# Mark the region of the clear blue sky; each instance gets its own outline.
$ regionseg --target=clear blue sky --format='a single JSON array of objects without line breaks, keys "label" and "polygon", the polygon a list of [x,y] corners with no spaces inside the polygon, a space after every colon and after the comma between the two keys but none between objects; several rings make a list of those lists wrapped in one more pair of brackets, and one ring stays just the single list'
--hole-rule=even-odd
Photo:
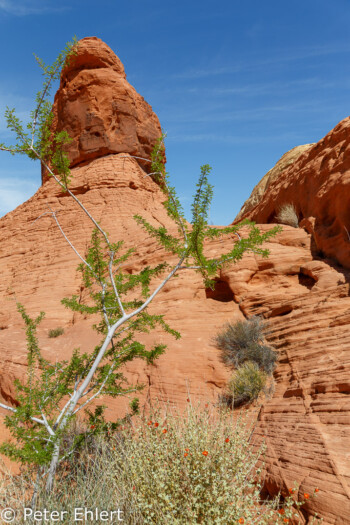
[{"label": "clear blue sky", "polygon": [[[6,105],[17,108],[20,115],[26,116],[32,107],[33,96],[40,87],[41,75],[32,55],[33,51],[47,62],[52,62],[57,54],[72,37],[99,36],[114,50],[124,64],[129,81],[152,106],[168,134],[167,145],[168,170],[188,211],[200,165],[208,163],[213,167],[212,181],[215,187],[215,197],[211,212],[211,221],[215,224],[226,224],[232,221],[254,186],[286,151],[297,145],[317,141],[349,114],[350,0],[268,0],[174,1],[62,0],[55,2],[48,0],[0,0],[0,43],[2,51],[0,86],[0,142],[9,139],[3,116]],[[40,185],[39,164],[0,153],[0,217],[32,195]]]}]

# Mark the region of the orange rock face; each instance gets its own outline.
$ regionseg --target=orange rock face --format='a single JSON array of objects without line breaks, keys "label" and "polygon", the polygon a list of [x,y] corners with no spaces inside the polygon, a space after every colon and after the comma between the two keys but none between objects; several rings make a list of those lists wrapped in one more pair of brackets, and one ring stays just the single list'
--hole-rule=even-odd
[{"label": "orange rock face", "polygon": [[[275,390],[271,398],[263,401],[257,421],[256,438],[266,438],[266,488],[274,494],[281,490],[285,495],[294,482],[300,483],[299,499],[319,488],[318,499],[309,498],[300,515],[301,524],[317,512],[330,525],[350,523],[350,379],[350,314],[349,271],[314,252],[314,233],[285,226],[282,233],[267,243],[271,255],[265,260],[251,252],[235,265],[228,266],[217,275],[218,285],[214,292],[208,292],[197,274],[185,271],[171,281],[152,304],[152,312],[163,313],[171,326],[181,332],[182,338],[178,341],[159,331],[143,336],[144,341],[166,342],[168,349],[152,366],[136,360],[126,366],[126,376],[131,382],[146,384],[141,396],[141,402],[164,401],[184,405],[188,397],[209,399],[216,403],[231,373],[221,362],[212,339],[225,322],[255,315],[263,315],[270,323],[269,340],[279,352],[279,362],[274,375]],[[0,220],[0,392],[2,400],[14,402],[13,378],[23,376],[26,368],[26,344],[23,324],[15,306],[14,297],[24,305],[32,317],[45,309],[46,316],[38,331],[39,341],[45,357],[52,359],[69,357],[73,349],[92,350],[100,338],[91,328],[91,320],[64,308],[59,301],[75,293],[83,299],[85,294],[81,276],[76,269],[79,262],[48,212],[48,205],[55,211],[65,233],[80,253],[85,254],[92,230],[92,224],[72,199],[60,190],[52,179],[48,179],[33,197]],[[104,85],[110,86],[109,76],[123,83],[123,66],[111,51],[97,39],[84,39],[75,67],[66,72],[56,99],[57,127],[71,126],[76,142],[70,154],[73,166],[71,189],[110,235],[112,241],[125,240],[125,248],[136,245],[136,252],[126,264],[126,270],[132,272],[170,258],[140,228],[132,218],[137,212],[153,224],[173,227],[162,205],[163,193],[135,159],[128,156],[128,141],[122,138],[118,152],[80,148],[79,133],[83,133],[86,92],[82,80],[81,99],[73,89],[75,102],[71,104],[66,87],[83,78],[103,73],[106,84],[92,84],[102,102],[104,95]],[[129,401],[121,398],[108,402],[107,416],[112,419],[125,413]],[[232,237],[222,242],[213,239],[205,248],[211,256],[227,250],[234,241]],[[64,327],[64,334],[56,339],[49,339],[48,330],[60,326]],[[313,147],[296,161],[302,165],[314,149]],[[142,143],[151,144],[154,139],[152,133]],[[150,111],[150,122],[158,123],[155,115]],[[277,182],[277,178],[267,190],[266,197]],[[327,187],[334,191],[332,176]],[[264,224],[260,227],[265,230],[272,226]]]},{"label": "orange rock face", "polygon": [[[55,116],[53,131],[66,130],[73,141],[66,149],[73,167],[99,157],[122,152],[148,159],[156,141],[161,136],[161,129],[158,118],[147,103],[127,81],[123,65],[119,59],[108,46],[96,37],[87,37],[78,42],[77,55],[72,57],[68,66],[63,72],[59,89],[56,95],[53,109]],[[150,164],[138,158],[139,163],[147,170]]]},{"label": "orange rock face", "polygon": [[346,268],[350,268],[350,208],[349,204],[350,186],[350,116],[342,121],[320,141],[302,154],[295,162],[284,170],[267,188],[259,203],[252,209],[241,215],[240,219],[247,217],[259,223],[270,223],[275,221],[277,212],[282,205],[288,203],[294,204],[300,219],[312,234],[314,243],[313,248],[314,252],[318,254],[322,252],[327,256],[333,258]]},{"label": "orange rock face", "polygon": [[318,498],[309,500],[302,508],[306,515],[312,515],[316,512],[329,524],[348,523],[350,518],[350,407],[348,398],[350,390],[350,319],[349,272],[327,260],[315,259],[311,250],[311,236],[302,230],[286,226],[282,234],[269,245],[270,255],[268,260],[257,260],[253,255],[247,256],[235,267],[224,272],[222,278],[228,283],[244,316],[261,315],[268,320],[270,328],[269,341],[279,353],[279,362],[274,374],[275,390],[272,398],[261,406],[256,432],[266,443],[267,480],[266,485],[271,493],[282,492],[285,496],[296,480],[301,485],[297,496],[302,500],[304,493],[313,494],[315,487],[319,489]]},{"label": "orange rock face", "polygon": [[286,168],[292,164],[305,152],[315,144],[305,144],[294,148],[283,155],[272,169],[268,171],[254,188],[250,196],[244,204],[241,209],[235,220],[240,220],[244,217],[260,203],[267,189],[281,174]]}]

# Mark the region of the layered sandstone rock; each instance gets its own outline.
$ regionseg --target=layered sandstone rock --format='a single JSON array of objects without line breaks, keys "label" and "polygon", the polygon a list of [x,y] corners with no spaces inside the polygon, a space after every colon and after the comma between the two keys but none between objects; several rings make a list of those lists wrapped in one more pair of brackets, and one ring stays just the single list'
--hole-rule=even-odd
[{"label": "layered sandstone rock", "polygon": [[[270,326],[269,339],[280,355],[275,375],[275,393],[260,408],[255,437],[265,437],[267,444],[267,469],[266,488],[273,494],[280,489],[284,495],[295,481],[301,484],[299,496],[319,488],[319,498],[308,500],[300,516],[302,524],[317,511],[329,525],[350,522],[350,409],[348,400],[350,389],[350,301],[348,272],[330,260],[314,254],[314,233],[285,226],[280,234],[269,242],[270,258],[263,259],[252,253],[246,254],[238,264],[225,267],[217,277],[217,289],[213,292],[206,291],[198,274],[185,271],[169,283],[152,305],[152,311],[163,314],[172,327],[180,331],[183,337],[178,341],[159,331],[143,336],[145,341],[167,342],[168,350],[152,366],[136,360],[126,367],[126,375],[131,382],[146,384],[141,396],[142,402],[165,401],[185,406],[187,397],[210,399],[216,403],[231,373],[221,362],[211,340],[225,322],[258,314],[268,319]],[[14,403],[13,379],[25,373],[26,342],[22,321],[15,307],[14,298],[23,303],[32,316],[46,310],[46,317],[39,329],[39,341],[45,356],[53,360],[68,357],[75,347],[90,352],[98,341],[90,320],[63,307],[60,302],[63,297],[75,294],[84,299],[85,293],[80,273],[76,269],[79,262],[48,212],[54,210],[67,236],[81,253],[85,253],[93,226],[78,206],[49,178],[33,197],[0,220],[0,391],[2,399]],[[140,228],[131,217],[137,212],[155,225],[173,227],[162,206],[163,193],[135,159],[128,156],[128,143],[119,135],[121,142],[119,153],[98,149],[80,148],[78,129],[84,132],[81,107],[85,107],[86,93],[83,88],[72,106],[66,97],[64,80],[56,98],[57,126],[71,125],[76,138],[71,154],[73,167],[71,189],[107,231],[113,241],[125,240],[125,248],[136,246],[136,252],[124,268],[130,273],[169,258]],[[96,39],[83,39],[84,51],[66,79],[70,87],[77,79],[104,71],[107,86],[109,73],[124,82],[122,65],[107,47]],[[107,416],[112,419],[125,413],[128,401],[122,398],[108,402]],[[207,253],[212,256],[230,248],[235,241],[233,237],[224,241],[213,240],[206,247]],[[56,339],[49,339],[48,330],[59,326],[64,327],[64,334]],[[331,178],[324,186],[324,200],[328,189],[335,191],[337,177]],[[280,180],[279,176],[267,189],[259,206],[264,206],[264,199]],[[303,166],[315,146],[296,160]],[[102,101],[104,87],[94,88]],[[315,173],[311,178],[318,189]],[[155,115],[151,114],[150,121],[157,122]],[[264,224],[260,227],[265,230],[272,226]],[[293,169],[292,164],[281,176]],[[146,137],[144,144],[154,141]]]},{"label": "layered sandstone rock", "polygon": [[145,169],[149,170],[149,163],[141,158],[149,159],[157,139],[162,135],[159,121],[149,104],[135,90],[127,81],[123,65],[119,59],[107,45],[96,37],[88,37],[79,41],[76,56],[71,57],[69,64],[62,73],[60,87],[55,97],[53,109],[55,117],[53,131],[66,130],[73,141],[66,148],[72,167],[76,166],[99,157],[122,152],[141,157],[138,161]]},{"label": "layered sandstone rock", "polygon": [[237,219],[248,218],[259,223],[270,223],[276,221],[276,215],[281,206],[288,203],[293,203],[302,222],[300,226],[305,226],[312,235],[314,243],[313,248],[315,253],[323,253],[327,256],[333,258],[346,268],[350,268],[350,170],[350,116],[342,121],[320,141],[307,150],[292,164],[281,172],[275,180],[269,184],[262,196],[252,209],[244,210]]},{"label": "layered sandstone rock", "polygon": [[[1,364],[0,385],[5,399],[13,398],[12,380],[24,371],[26,348],[23,326],[19,315],[16,311],[14,297],[23,304],[31,315],[35,315],[41,310],[45,310],[46,316],[39,329],[40,341],[46,354],[53,359],[67,357],[75,346],[85,347],[91,350],[100,338],[90,329],[91,321],[64,308],[60,303],[62,298],[75,294],[84,298],[81,275],[77,270],[79,261],[58,229],[48,210],[48,206],[57,213],[57,217],[63,230],[79,252],[84,255],[90,240],[93,225],[75,202],[70,198],[50,178],[31,199],[0,220],[1,249],[0,254],[0,293],[2,297],[0,308],[0,346]],[[177,280],[168,284],[154,306],[159,312],[166,313],[167,320],[183,334],[179,343],[160,332],[155,337],[171,344],[171,351],[152,367],[147,367],[141,362],[132,367],[132,378],[149,386],[148,391],[176,401],[185,401],[189,391],[201,390],[209,395],[224,385],[228,374],[217,358],[216,351],[210,347],[210,338],[225,320],[232,315],[243,317],[235,303],[206,301],[206,293],[199,276],[182,272]],[[155,182],[146,176],[135,160],[122,154],[94,160],[86,166],[73,169],[71,189],[107,232],[113,241],[123,240],[127,249],[133,245],[137,249],[131,260],[126,263],[126,271],[133,272],[147,265],[155,265],[169,258],[153,239],[149,239],[133,219],[134,214],[139,213],[155,226],[172,225],[162,204],[163,194]],[[54,340],[48,338],[48,329],[62,326],[66,334]]]},{"label": "layered sandstone rock", "polygon": [[269,244],[270,254],[268,260],[259,260],[249,254],[234,268],[224,271],[222,277],[228,284],[245,316],[261,315],[268,320],[270,329],[268,339],[279,353],[279,361],[275,374],[275,391],[271,399],[262,405],[255,434],[267,442],[267,473],[266,486],[273,495],[280,490],[285,496],[296,480],[301,485],[297,496],[302,500],[304,493],[313,494],[315,487],[319,488],[318,498],[309,500],[302,508],[305,517],[316,512],[329,524],[348,523],[350,518],[350,406],[349,402],[350,384],[350,273],[328,260],[316,260],[311,251],[311,236],[300,229],[285,226],[283,233],[274,242]]},{"label": "layered sandstone rock", "polygon": [[[54,130],[66,129],[74,140],[68,151],[71,162],[72,190],[114,241],[123,240],[126,248],[136,245],[136,251],[126,270],[132,272],[148,264],[155,264],[170,258],[145,233],[132,218],[135,213],[142,214],[151,224],[173,226],[162,205],[164,196],[158,186],[143,169],[149,164],[130,157],[128,153],[149,157],[149,153],[160,133],[159,121],[149,106],[126,81],[122,64],[110,49],[97,38],[87,38],[79,42],[78,54],[63,72],[60,88],[55,98],[54,112],[56,116]],[[98,341],[98,335],[91,330],[91,321],[64,308],[60,302],[62,298],[75,294],[84,297],[81,275],[76,270],[79,261],[58,229],[49,210],[55,211],[61,226],[67,236],[81,254],[85,254],[91,235],[93,225],[71,198],[60,190],[52,179],[44,178],[43,185],[31,199],[0,220],[0,266],[2,274],[0,280],[0,353],[2,366],[0,373],[0,391],[5,401],[14,402],[13,379],[25,373],[26,347],[22,323],[15,306],[15,298],[24,304],[31,316],[44,309],[47,314],[39,329],[39,338],[45,355],[52,359],[68,357],[77,345],[90,351]],[[201,391],[210,397],[225,384],[228,372],[202,341],[206,332],[208,341],[231,312],[241,319],[242,315],[235,305],[209,303],[208,308],[203,310],[203,299],[206,295],[200,278],[195,276],[192,287],[187,287],[184,273],[174,284],[169,283],[158,303],[158,312],[172,309],[168,316],[169,323],[175,317],[175,326],[183,335],[182,342],[175,342],[161,333],[156,333],[156,339],[171,343],[172,353],[152,367],[137,362],[126,372],[130,380],[145,384],[144,400],[154,394],[180,402],[186,400],[189,392]],[[102,147],[84,139],[90,132],[90,117],[98,114],[101,127]],[[48,338],[48,329],[63,326],[65,334],[56,340]],[[203,318],[203,325],[193,326],[193,317],[186,315],[189,310],[197,312],[196,317]],[[112,117],[119,123],[115,134],[109,126]],[[125,412],[127,401],[122,400],[117,409],[119,414]],[[111,404],[110,413],[115,417],[116,404]]]},{"label": "layered sandstone rock", "polygon": [[292,164],[305,152],[315,144],[307,144],[299,146],[292,149],[283,155],[272,169],[268,171],[254,188],[250,196],[243,205],[235,220],[238,221],[259,204],[270,184],[276,180],[286,168]]}]

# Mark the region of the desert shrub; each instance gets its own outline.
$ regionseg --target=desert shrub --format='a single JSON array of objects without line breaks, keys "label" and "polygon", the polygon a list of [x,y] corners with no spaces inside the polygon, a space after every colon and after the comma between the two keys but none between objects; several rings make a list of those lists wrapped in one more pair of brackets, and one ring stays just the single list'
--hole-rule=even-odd
[{"label": "desert shrub", "polygon": [[257,465],[262,450],[250,445],[251,427],[243,415],[234,422],[227,412],[220,415],[214,413],[207,407],[193,407],[188,403],[187,414],[169,413],[162,417],[161,412],[156,412],[150,415],[148,420],[141,421],[131,436],[126,431],[124,445],[118,450],[117,444],[115,459],[117,476],[129,494],[134,507],[140,510],[144,524],[215,524],[258,523],[262,525],[269,523],[282,523],[276,510],[278,506],[277,499],[266,503],[262,508],[260,499],[261,481],[259,477],[261,472]]},{"label": "desert shrub", "polygon": [[232,405],[236,407],[254,400],[258,398],[259,394],[261,393],[265,386],[267,378],[267,374],[262,370],[258,366],[255,362],[247,361],[236,370],[227,387],[227,394],[232,397]]},{"label": "desert shrub", "polygon": [[[121,510],[122,522],[131,525],[151,524],[164,525],[170,523],[178,525],[255,523],[280,525],[296,515],[296,509],[304,502],[294,502],[292,494],[297,491],[288,488],[282,505],[280,497],[267,501],[260,500],[263,481],[261,474],[264,445],[260,447],[251,445],[252,428],[246,416],[241,415],[234,421],[227,412],[218,413],[207,406],[194,406],[189,402],[185,414],[168,411],[155,411],[146,419],[140,418],[138,422],[112,434],[93,434],[91,439],[59,465],[53,490],[49,494],[41,486],[38,495],[36,510],[48,509],[67,512],[59,522],[69,525],[74,522],[74,508],[81,508],[107,510]],[[30,505],[32,476],[28,473],[15,476],[0,472],[0,507],[10,507],[16,510],[15,525],[23,523],[23,509]],[[70,428],[71,436],[88,431],[88,427]],[[121,523],[115,514],[108,522],[112,524]]]},{"label": "desert shrub", "polygon": [[299,224],[299,221],[297,213],[295,208],[293,204],[289,203],[287,204],[282,205],[278,211],[276,218],[277,218],[277,222],[282,224],[289,225],[293,227],[297,228]]},{"label": "desert shrub", "polygon": [[253,343],[248,347],[246,348],[245,355],[245,361],[255,362],[265,373],[271,374],[275,368],[277,359],[277,354],[272,348],[267,345],[255,343]]},{"label": "desert shrub", "polygon": [[267,330],[267,325],[263,322],[261,318],[255,316],[247,320],[227,323],[222,330],[215,337],[214,342],[221,351],[221,359],[226,365],[237,368],[247,361],[253,361],[263,370],[269,374],[273,372],[277,359],[277,353],[270,347],[263,343],[264,335]]},{"label": "desert shrub", "polygon": [[61,327],[57,327],[59,328],[49,330],[48,336],[50,337],[48,338],[55,338],[61,335],[63,335],[64,331],[65,330]]}]

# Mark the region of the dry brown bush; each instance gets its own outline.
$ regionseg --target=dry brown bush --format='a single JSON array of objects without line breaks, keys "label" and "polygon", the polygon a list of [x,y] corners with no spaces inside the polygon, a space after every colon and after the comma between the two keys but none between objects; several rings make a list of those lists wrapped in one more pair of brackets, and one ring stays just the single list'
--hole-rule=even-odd
[{"label": "dry brown bush", "polygon": [[291,226],[297,228],[299,224],[299,221],[295,206],[290,203],[288,203],[281,206],[276,217],[277,218],[277,222],[283,224]]}]

